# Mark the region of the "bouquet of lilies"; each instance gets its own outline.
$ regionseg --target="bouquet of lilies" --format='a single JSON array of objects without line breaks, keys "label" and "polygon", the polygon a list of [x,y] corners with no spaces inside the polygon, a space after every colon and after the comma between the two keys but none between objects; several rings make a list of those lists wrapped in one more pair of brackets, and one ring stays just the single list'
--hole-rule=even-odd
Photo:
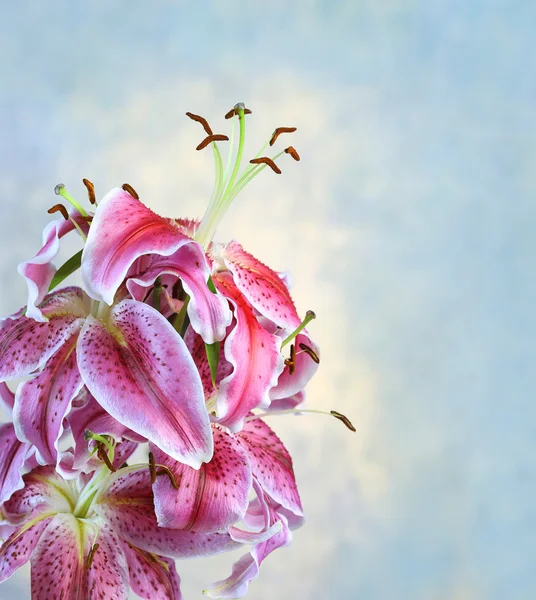
[{"label": "bouquet of lilies", "polygon": [[[226,116],[239,126],[238,142],[213,132],[205,119],[191,113],[186,114],[203,126],[206,136],[197,149],[212,147],[216,170],[214,192],[201,221],[160,217],[143,204],[132,186],[124,183],[97,202],[92,182],[84,179],[90,205],[86,210],[60,184],[55,190],[69,205],[57,204],[48,211],[62,214],[44,230],[42,247],[35,257],[18,266],[29,287],[27,306],[0,321],[0,398],[12,420],[0,426],[0,582],[30,560],[33,600],[127,599],[130,589],[141,598],[179,600],[182,596],[174,559],[205,556],[243,547],[243,553],[227,579],[215,583],[204,592],[213,599],[242,597],[268,554],[290,542],[292,530],[302,524],[303,513],[289,452],[264,419],[272,414],[301,413],[305,387],[319,365],[319,350],[306,328],[315,315],[310,311],[300,317],[290,296],[287,277],[263,264],[235,241],[221,245],[211,240],[227,207],[247,183],[267,166],[279,174],[278,158],[285,153],[300,160],[292,145],[270,159],[263,151],[295,128],[280,127],[241,173],[246,115],[250,113],[240,102]],[[58,269],[53,266],[63,237],[71,232],[78,235],[83,248]],[[67,277],[80,269],[82,287],[60,287]],[[231,142],[225,167],[217,144]],[[326,412],[352,428],[347,418],[335,411]]]}]

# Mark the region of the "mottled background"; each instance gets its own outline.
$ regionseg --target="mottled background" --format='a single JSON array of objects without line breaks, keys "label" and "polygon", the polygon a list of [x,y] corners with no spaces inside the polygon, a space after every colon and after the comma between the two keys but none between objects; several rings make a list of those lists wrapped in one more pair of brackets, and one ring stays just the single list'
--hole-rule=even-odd
[{"label": "mottled background", "polygon": [[[319,316],[310,328],[322,347],[322,367],[310,387],[308,406],[347,412],[359,430],[353,435],[336,422],[320,416],[273,418],[271,422],[292,452],[308,520],[290,547],[268,557],[248,596],[253,599],[530,600],[536,597],[536,428],[534,351],[536,286],[531,272],[535,257],[534,224],[536,94],[534,32],[536,4],[522,1],[388,0],[233,2],[22,0],[2,3],[0,26],[0,118],[1,314],[16,310],[25,300],[25,288],[15,265],[37,251],[56,183],[63,181],[72,194],[84,199],[83,176],[94,181],[100,195],[124,181],[130,182],[149,206],[166,215],[201,216],[210,194],[213,170],[210,153],[195,153],[203,131],[183,115],[188,110],[207,116],[216,131],[225,131],[224,113],[239,100],[253,109],[248,138],[249,153],[253,155],[277,125],[297,125],[293,143],[302,155],[302,162],[282,161],[283,176],[266,171],[237,200],[217,236],[222,241],[233,238],[275,268],[293,272],[293,295],[302,314],[311,307]],[[186,599],[195,599],[207,584],[228,574],[234,555],[179,564]],[[29,597],[27,569],[0,587],[1,599]]]}]

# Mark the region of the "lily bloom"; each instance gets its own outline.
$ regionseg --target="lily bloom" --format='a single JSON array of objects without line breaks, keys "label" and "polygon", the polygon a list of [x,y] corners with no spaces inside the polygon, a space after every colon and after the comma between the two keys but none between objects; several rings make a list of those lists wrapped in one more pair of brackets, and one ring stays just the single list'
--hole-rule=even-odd
[{"label": "lily bloom", "polygon": [[127,467],[112,474],[105,465],[90,475],[81,475],[75,480],[64,480],[50,467],[38,467],[24,477],[24,487],[0,507],[13,531],[0,548],[0,582],[5,580],[30,559],[31,565],[32,599],[40,600],[104,598],[127,599],[130,587],[139,597],[150,600],[181,600],[180,581],[173,559],[209,555],[232,549],[238,545],[226,534],[202,534],[158,527],[154,513],[150,476],[147,468]]},{"label": "lily bloom", "polygon": [[63,431],[63,419],[70,409],[72,400],[84,385],[106,412],[123,425],[185,463],[195,468],[212,456],[212,437],[199,374],[184,342],[165,318],[149,305],[126,298],[111,308],[93,301],[80,288],[70,287],[47,295],[39,307],[46,322],[37,322],[19,312],[3,320],[0,326],[0,382],[39,373],[18,386],[12,415],[18,439],[35,444],[37,460],[43,465],[56,463],[58,455],[57,442]]}]

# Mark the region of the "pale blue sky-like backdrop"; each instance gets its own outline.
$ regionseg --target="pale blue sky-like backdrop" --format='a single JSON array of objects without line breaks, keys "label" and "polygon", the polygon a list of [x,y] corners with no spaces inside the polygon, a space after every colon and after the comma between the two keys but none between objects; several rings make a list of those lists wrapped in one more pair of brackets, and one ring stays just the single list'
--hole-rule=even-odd
[{"label": "pale blue sky-like backdrop", "polygon": [[[308,521],[291,546],[267,558],[247,597],[253,600],[531,600],[536,598],[536,527],[535,288],[536,96],[535,3],[526,1],[388,0],[233,2],[23,0],[2,4],[0,23],[0,122],[1,314],[9,314],[25,302],[25,286],[15,267],[37,251],[56,183],[63,182],[74,196],[85,198],[82,176],[94,181],[99,196],[127,180],[153,210],[169,216],[201,216],[210,195],[213,173],[210,151],[195,153],[203,130],[184,116],[186,110],[204,115],[218,132],[227,132],[223,115],[239,100],[252,109],[247,144],[252,156],[278,125],[299,127],[292,141],[303,161],[283,160],[281,177],[266,170],[238,197],[216,237],[221,241],[234,238],[275,269],[292,271],[294,297],[301,313],[313,308],[318,317],[310,329],[322,347],[322,365],[309,390],[308,407],[340,410],[352,419],[359,430],[354,436],[335,421],[319,416],[273,417],[271,423],[292,452]],[[186,599],[201,599],[201,589],[228,574],[236,554],[178,564]],[[28,568],[0,586],[0,599],[29,598]]]}]

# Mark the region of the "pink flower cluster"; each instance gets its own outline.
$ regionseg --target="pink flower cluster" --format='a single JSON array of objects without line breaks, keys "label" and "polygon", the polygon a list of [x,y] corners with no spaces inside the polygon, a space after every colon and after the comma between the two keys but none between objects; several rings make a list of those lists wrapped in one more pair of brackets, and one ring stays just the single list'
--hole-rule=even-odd
[{"label": "pink flower cluster", "polygon": [[[93,210],[87,212],[60,187],[58,192],[74,204],[69,212],[57,205],[67,218],[51,222],[44,231],[42,248],[34,258],[18,266],[30,289],[26,307],[0,322],[0,393],[11,421],[0,426],[0,582],[22,565],[31,562],[32,598],[42,600],[99,598],[126,599],[131,588],[140,598],[181,599],[180,582],[173,559],[208,555],[243,547],[243,556],[234,565],[230,576],[204,591],[211,598],[243,597],[266,555],[291,541],[291,530],[302,523],[303,515],[291,459],[282,442],[260,416],[276,411],[291,411],[304,400],[304,387],[317,369],[319,350],[305,327],[312,314],[300,319],[283,276],[262,263],[235,242],[220,246],[206,237],[235,182],[228,180],[201,222],[160,217],[144,205],[129,185],[114,189],[96,204],[92,184],[86,181]],[[78,232],[84,248],[57,271],[53,265],[64,234]],[[79,267],[84,286],[55,287]],[[246,110],[239,104],[233,111],[243,129]],[[250,171],[263,169],[271,159],[251,163]],[[214,147],[224,136],[214,136],[210,129],[208,143]]]}]

